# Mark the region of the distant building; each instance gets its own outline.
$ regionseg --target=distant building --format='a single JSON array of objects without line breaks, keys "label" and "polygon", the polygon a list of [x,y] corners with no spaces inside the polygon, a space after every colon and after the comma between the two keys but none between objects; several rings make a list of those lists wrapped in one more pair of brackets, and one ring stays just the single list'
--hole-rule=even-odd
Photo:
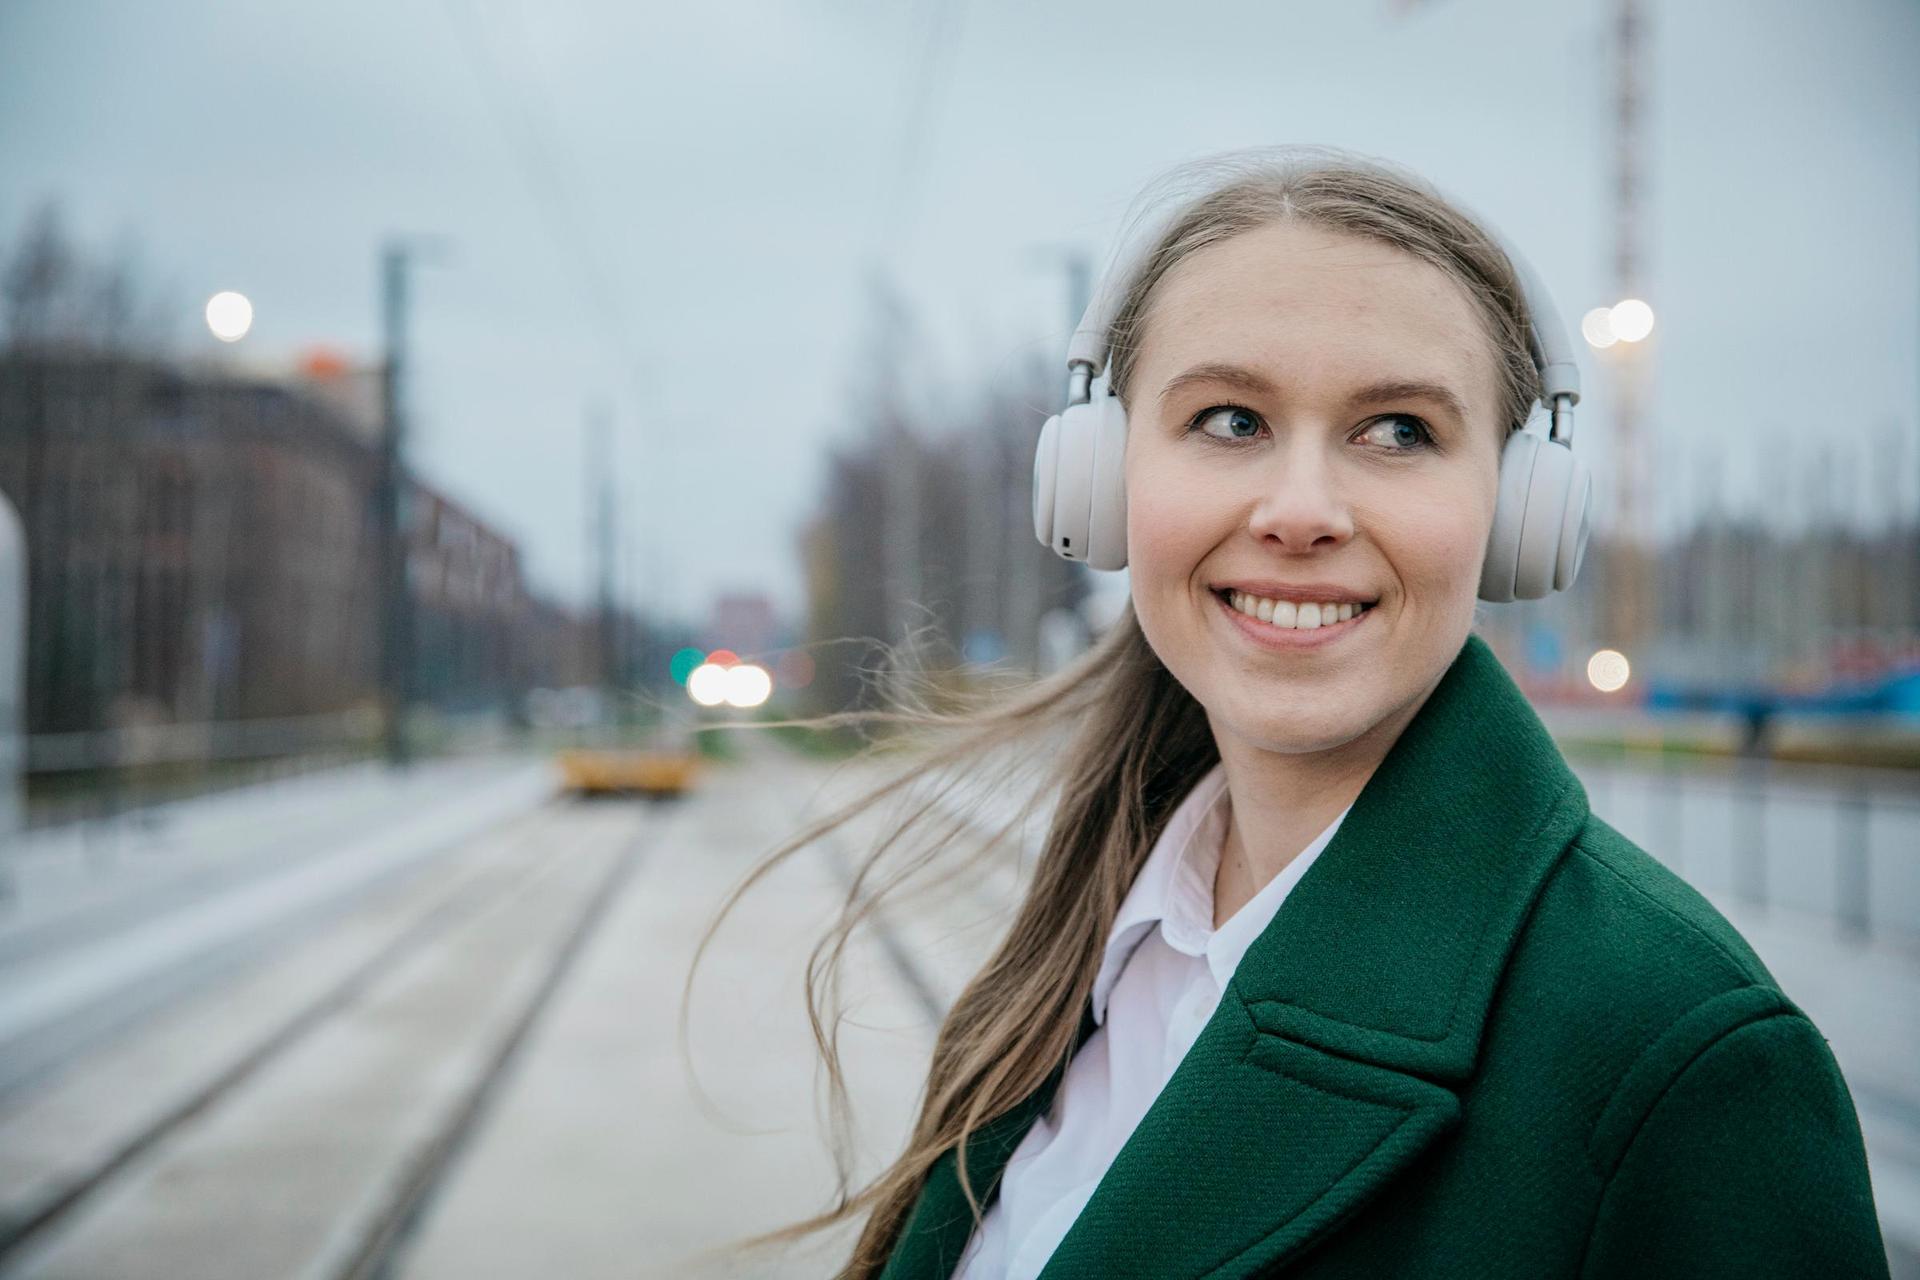
[{"label": "distant building", "polygon": [[527,689],[539,673],[531,651],[531,603],[523,580],[517,546],[444,495],[418,486],[411,491],[409,581],[415,606],[416,693],[422,700],[446,707],[502,704]]},{"label": "distant building", "polygon": [[808,632],[818,672],[809,695],[817,706],[831,710],[873,704],[888,697],[883,671],[897,667],[933,672],[960,663],[1036,673],[1058,659],[1044,637],[1049,616],[1078,616],[1089,591],[1089,570],[1051,554],[1031,533],[1033,444],[1057,391],[1051,364],[1034,363],[941,424],[916,422],[901,414],[875,418],[861,438],[830,455],[814,516],[802,531],[798,548],[807,586]]},{"label": "distant building", "polygon": [[780,628],[772,603],[766,595],[757,593],[723,594],[714,601],[710,613],[706,637],[708,647],[729,649],[746,657],[765,654],[778,645]]},{"label": "distant building", "polygon": [[[303,380],[236,375],[128,357],[0,351],[0,487],[20,509],[29,547],[28,733],[52,733],[138,722],[201,722],[315,714],[373,705],[379,695],[378,551],[374,504],[378,441],[364,382],[309,369]],[[418,485],[407,494],[410,522],[409,580],[416,609],[416,685],[420,698],[449,708],[508,703],[528,688],[576,676],[566,652],[545,647],[565,627],[529,596],[515,544],[445,495]]]}]

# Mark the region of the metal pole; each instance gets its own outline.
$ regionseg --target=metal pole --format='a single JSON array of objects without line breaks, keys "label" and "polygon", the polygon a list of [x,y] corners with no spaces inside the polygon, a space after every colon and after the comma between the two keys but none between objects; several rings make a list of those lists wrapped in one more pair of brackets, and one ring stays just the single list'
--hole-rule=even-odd
[{"label": "metal pole", "polygon": [[[1649,476],[1642,466],[1642,431],[1647,385],[1647,351],[1633,343],[1615,363],[1613,440],[1618,490],[1614,544],[1618,550],[1619,577],[1610,599],[1613,641],[1631,652],[1641,643],[1650,617],[1649,582],[1655,508],[1648,491]],[[1641,232],[1643,183],[1641,178],[1642,62],[1645,28],[1639,0],[1615,0],[1613,17],[1616,43],[1615,83],[1614,268],[1620,298],[1644,298]]]},{"label": "metal pole", "polygon": [[[26,765],[25,672],[27,629],[28,553],[24,525],[5,495],[0,493],[0,845],[7,845],[24,827],[23,785]],[[0,900],[12,895],[12,868],[0,864]]]},{"label": "metal pole", "polygon": [[1870,831],[1871,793],[1865,786],[1839,797],[1840,817],[1836,838],[1837,906],[1843,932],[1860,941],[1866,941],[1871,935]]},{"label": "metal pole", "polygon": [[391,766],[404,767],[411,760],[404,719],[412,697],[413,621],[408,579],[408,513],[405,461],[404,381],[406,369],[406,333],[408,246],[396,240],[383,247],[381,269],[383,336],[382,398],[383,420],[377,494],[377,506],[381,567],[381,645],[386,759]]},{"label": "metal pole", "polygon": [[608,710],[614,705],[615,691],[621,676],[616,630],[615,595],[615,521],[610,417],[604,407],[596,406],[589,410],[587,426],[587,507],[592,513],[589,540],[595,559],[598,661],[599,682]]},{"label": "metal pole", "polygon": [[1766,823],[1767,774],[1759,761],[1750,759],[1740,762],[1740,782],[1736,791],[1743,801],[1742,813],[1746,820],[1745,839],[1736,846],[1736,874],[1744,870],[1740,892],[1742,898],[1756,909],[1764,910],[1768,904],[1768,881]]}]

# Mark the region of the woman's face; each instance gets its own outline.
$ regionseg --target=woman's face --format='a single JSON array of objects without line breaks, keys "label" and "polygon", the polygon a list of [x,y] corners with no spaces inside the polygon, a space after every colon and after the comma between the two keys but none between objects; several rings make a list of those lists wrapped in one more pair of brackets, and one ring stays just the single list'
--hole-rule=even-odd
[{"label": "woman's face", "polygon": [[1462,646],[1472,621],[1504,437],[1493,343],[1463,288],[1437,268],[1380,242],[1297,223],[1276,223],[1199,250],[1169,271],[1153,293],[1128,391],[1128,552],[1135,612],[1154,652],[1208,713],[1214,730],[1264,750],[1294,754],[1334,750],[1374,731],[1396,737]]}]

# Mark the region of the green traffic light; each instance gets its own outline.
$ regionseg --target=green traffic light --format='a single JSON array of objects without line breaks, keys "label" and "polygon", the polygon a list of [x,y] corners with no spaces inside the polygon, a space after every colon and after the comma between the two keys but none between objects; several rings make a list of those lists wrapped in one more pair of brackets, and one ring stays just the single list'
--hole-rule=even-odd
[{"label": "green traffic light", "polygon": [[670,673],[676,683],[684,686],[691,672],[705,660],[705,654],[702,650],[689,647],[677,651],[670,660]]}]

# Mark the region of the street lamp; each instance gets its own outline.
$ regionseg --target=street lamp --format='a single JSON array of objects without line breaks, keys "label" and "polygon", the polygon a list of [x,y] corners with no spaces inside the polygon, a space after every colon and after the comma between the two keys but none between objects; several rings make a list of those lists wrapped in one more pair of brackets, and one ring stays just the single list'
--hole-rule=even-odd
[{"label": "street lamp", "polygon": [[1581,322],[1581,330],[1584,338],[1596,349],[1603,349],[1613,346],[1619,339],[1613,327],[1610,307],[1596,307],[1587,312]]},{"label": "street lamp", "polygon": [[1610,311],[1612,329],[1621,341],[1632,343],[1644,340],[1651,332],[1655,324],[1653,309],[1645,302],[1639,299],[1629,298],[1614,305]]},{"label": "street lamp", "polygon": [[1595,349],[1605,349],[1614,346],[1617,342],[1636,343],[1649,336],[1655,324],[1654,313],[1649,304],[1640,299],[1630,298],[1608,307],[1596,307],[1587,312],[1581,322],[1582,335]]},{"label": "street lamp", "polygon": [[207,326],[216,338],[225,343],[239,342],[249,332],[253,322],[253,307],[247,296],[235,291],[222,291],[213,295],[206,304],[204,314]]},{"label": "street lamp", "polygon": [[1591,656],[1587,665],[1587,674],[1590,684],[1597,690],[1607,693],[1616,692],[1625,687],[1630,677],[1631,669],[1627,658],[1620,652],[1610,649],[1601,649]]}]

